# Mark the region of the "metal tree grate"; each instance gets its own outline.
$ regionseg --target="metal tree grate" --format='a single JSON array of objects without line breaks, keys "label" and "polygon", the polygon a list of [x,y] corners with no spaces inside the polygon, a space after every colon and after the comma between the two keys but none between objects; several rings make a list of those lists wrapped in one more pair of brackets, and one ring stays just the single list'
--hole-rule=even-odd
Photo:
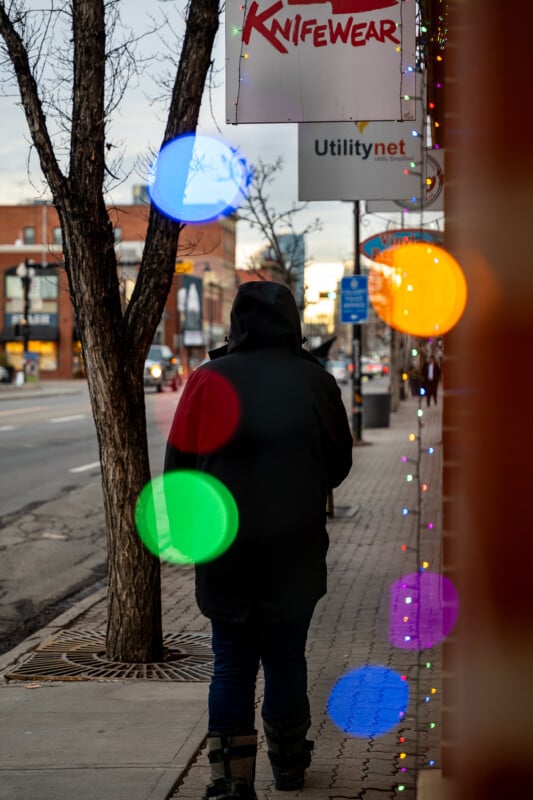
[{"label": "metal tree grate", "polygon": [[107,660],[105,653],[105,632],[80,629],[61,630],[55,639],[44,642],[37,647],[28,660],[18,665],[10,672],[5,674],[6,678],[20,680],[59,680],[130,679],[191,682],[208,681],[211,677],[213,659],[209,635],[197,633],[168,634],[164,638],[164,656],[162,662],[150,663],[126,663]]}]

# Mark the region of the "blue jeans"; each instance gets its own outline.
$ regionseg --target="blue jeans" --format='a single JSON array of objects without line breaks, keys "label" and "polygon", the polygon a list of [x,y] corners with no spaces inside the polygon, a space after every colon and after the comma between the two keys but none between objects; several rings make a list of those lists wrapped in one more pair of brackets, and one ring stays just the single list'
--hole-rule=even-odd
[{"label": "blue jeans", "polygon": [[283,622],[267,622],[255,621],[233,624],[212,621],[212,646],[215,658],[214,671],[209,690],[209,731],[232,734],[247,734],[255,731],[255,693],[258,668],[262,664],[264,675],[264,696],[261,715],[270,722],[286,726],[300,723],[309,717],[309,703],[307,693],[307,667],[305,651],[308,630],[312,615],[312,609],[304,618]]}]

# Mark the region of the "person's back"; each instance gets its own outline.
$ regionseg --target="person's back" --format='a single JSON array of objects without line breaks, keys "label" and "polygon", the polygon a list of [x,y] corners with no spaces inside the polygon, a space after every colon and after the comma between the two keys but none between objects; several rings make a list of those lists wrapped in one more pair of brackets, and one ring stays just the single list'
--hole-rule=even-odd
[{"label": "person's back", "polygon": [[[288,638],[294,639],[298,666],[293,701],[284,693],[266,688],[263,716],[270,731],[298,727],[305,728],[300,744],[301,753],[309,718],[303,662],[307,629],[315,603],[326,592],[326,494],[343,480],[351,467],[352,437],[336,381],[302,349],[300,322],[294,299],[286,287],[271,282],[242,285],[233,306],[229,344],[222,354],[196,371],[188,381],[169,436],[165,469],[193,468],[207,472],[222,481],[234,497],[239,513],[238,536],[228,551],[212,561],[197,566],[197,598],[201,611],[212,620],[215,652],[217,640],[223,641],[225,651],[246,631],[247,638],[258,633],[256,673],[259,659],[275,684],[280,652],[273,639],[264,652],[260,636],[273,636],[274,624],[285,623]],[[217,660],[210,695],[210,731],[250,735],[254,731],[249,693],[241,715],[228,713],[228,685],[217,674]],[[255,684],[254,664],[239,681]],[[237,674],[242,666],[235,657],[231,667]],[[291,686],[291,674],[283,680]],[[244,705],[234,698],[235,708]]]}]

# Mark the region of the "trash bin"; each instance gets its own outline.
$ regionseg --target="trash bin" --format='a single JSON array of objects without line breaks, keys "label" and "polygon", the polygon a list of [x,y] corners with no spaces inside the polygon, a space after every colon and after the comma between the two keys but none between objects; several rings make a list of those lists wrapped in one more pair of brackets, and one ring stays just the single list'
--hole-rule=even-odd
[{"label": "trash bin", "polygon": [[382,392],[384,393],[363,394],[363,428],[373,428],[390,427],[391,400],[391,396],[390,392]]}]

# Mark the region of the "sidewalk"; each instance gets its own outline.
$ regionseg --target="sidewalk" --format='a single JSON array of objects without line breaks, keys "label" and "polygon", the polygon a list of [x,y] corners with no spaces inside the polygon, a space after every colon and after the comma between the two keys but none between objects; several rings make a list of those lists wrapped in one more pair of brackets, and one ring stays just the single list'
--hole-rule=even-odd
[{"label": "sidewalk", "polygon": [[28,382],[20,385],[0,383],[0,401],[5,400],[27,399],[31,397],[37,397],[41,398],[63,394],[75,394],[80,392],[86,388],[86,379],[54,380],[45,380],[47,379],[34,382]]},{"label": "sidewalk", "polygon": [[[409,442],[409,432],[418,433],[417,398],[408,398],[392,416],[390,428],[366,429],[362,435],[367,446],[354,447],[354,468],[335,496],[336,517],[330,521],[329,594],[319,602],[311,627],[308,646],[309,688],[313,723],[309,734],[316,744],[304,791],[291,793],[290,798],[381,800],[387,798],[414,800],[419,770],[439,771],[441,659],[439,644],[419,652],[392,646],[389,635],[390,585],[428,561],[427,571],[440,572],[441,426],[440,406],[422,410],[420,477],[427,486],[419,513],[402,514],[402,507],[417,511],[417,484],[406,480],[407,473],[417,471],[414,462],[402,463],[402,456],[417,460],[418,442]],[[41,654],[40,670],[45,670],[52,640],[61,652],[64,639],[83,640],[105,635],[105,592],[86,599],[0,660],[0,713],[3,718],[0,753],[0,799],[7,800],[135,800],[200,799],[209,775],[204,747],[209,663],[209,625],[195,607],[192,570],[165,565],[163,569],[163,607],[166,644],[172,650],[190,653],[175,663],[177,677],[169,678],[170,664],[158,674],[157,665],[136,677],[119,676],[107,677],[103,646],[84,656],[90,679],[81,678],[70,653],[62,680],[45,679],[31,670],[37,652]],[[332,688],[343,674],[364,666],[383,665],[406,678],[411,696],[405,717],[388,733],[368,738],[349,737],[332,722],[325,708]],[[260,800],[280,800],[290,795],[275,791],[262,737],[257,764],[256,789]],[[261,689],[259,681],[256,724],[261,734],[259,706]],[[433,530],[419,525],[419,521],[432,520]],[[18,672],[26,679],[6,678]],[[426,455],[427,447],[435,448],[434,455]]]}]

